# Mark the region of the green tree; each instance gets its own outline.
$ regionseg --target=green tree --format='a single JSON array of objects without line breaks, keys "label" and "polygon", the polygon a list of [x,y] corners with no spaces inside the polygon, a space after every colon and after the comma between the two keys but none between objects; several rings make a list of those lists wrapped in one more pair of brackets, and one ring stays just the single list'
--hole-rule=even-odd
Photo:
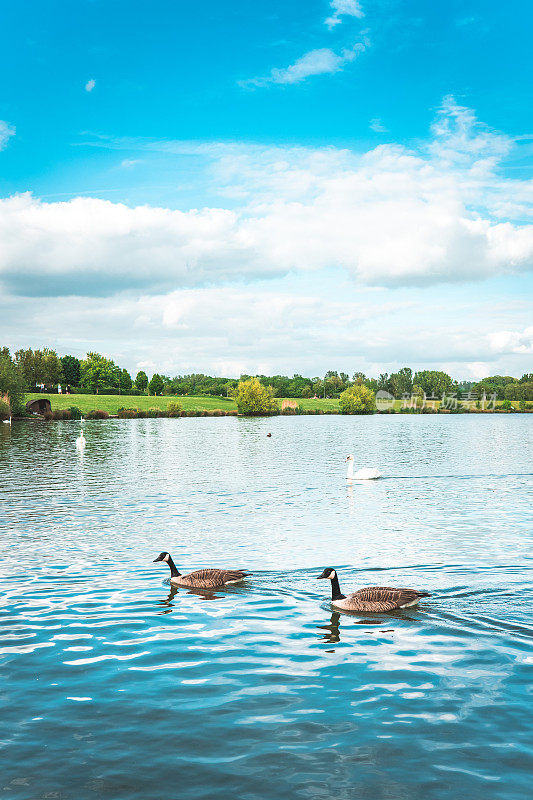
[{"label": "green tree", "polygon": [[37,379],[36,360],[36,355],[32,349],[28,348],[29,349],[20,349],[15,352],[14,357],[15,362],[23,379],[27,389],[33,389],[37,383],[42,381]]},{"label": "green tree", "polygon": [[480,397],[482,397],[484,392],[487,398],[495,393],[498,400],[503,400],[505,396],[505,387],[510,384],[516,383],[516,379],[510,376],[505,376],[497,375],[485,378],[473,387],[474,392]]},{"label": "green tree", "polygon": [[404,367],[397,372],[390,375],[389,382],[391,394],[396,398],[400,398],[405,394],[411,394],[413,385],[412,375],[412,371],[409,367]]},{"label": "green tree", "polygon": [[132,388],[132,379],[129,373],[126,369],[122,369],[119,376],[119,387],[120,391],[125,392],[129,392]]},{"label": "green tree", "polygon": [[0,399],[7,398],[12,414],[21,414],[24,410],[24,396],[25,382],[22,374],[16,363],[11,357],[9,349],[6,347],[0,348]]},{"label": "green tree", "polygon": [[240,380],[237,389],[235,398],[239,413],[249,416],[262,416],[274,414],[278,410],[271,386],[264,386],[255,376],[246,380]]},{"label": "green tree", "polygon": [[137,389],[141,391],[145,391],[148,385],[148,378],[145,372],[141,370],[137,374],[135,381],[135,385]]},{"label": "green tree", "polygon": [[48,348],[33,351],[30,347],[28,350],[20,349],[15,353],[15,361],[24,379],[27,388],[29,389],[40,383],[55,385],[63,380],[63,370],[61,360],[58,356],[55,350]]},{"label": "green tree", "polygon": [[421,387],[422,391],[428,396],[441,397],[443,393],[450,393],[454,387],[454,381],[447,373],[440,371],[433,371],[425,370],[416,373],[413,379],[413,383]]},{"label": "green tree", "polygon": [[105,386],[116,386],[118,382],[119,369],[113,361],[98,353],[91,352],[87,354],[86,359],[81,362],[81,384],[84,388],[88,388],[92,391],[98,393],[101,388]]},{"label": "green tree", "polygon": [[162,377],[157,373],[155,373],[149,383],[148,386],[149,393],[154,396],[162,393],[164,387],[164,383]]},{"label": "green tree", "polygon": [[69,385],[74,386],[79,386],[81,377],[80,360],[72,355],[66,355],[60,358],[61,361],[63,372],[65,382]]},{"label": "green tree", "polygon": [[524,401],[528,401],[533,399],[533,382],[514,382],[506,385],[504,389],[504,395],[505,399]]},{"label": "green tree", "polygon": [[48,383],[54,386],[64,380],[63,371],[61,361],[56,351],[45,347],[42,352],[42,367],[43,371],[42,378],[44,383]]},{"label": "green tree", "polygon": [[375,395],[370,389],[363,384],[354,384],[341,393],[339,405],[342,414],[371,414],[375,409]]}]

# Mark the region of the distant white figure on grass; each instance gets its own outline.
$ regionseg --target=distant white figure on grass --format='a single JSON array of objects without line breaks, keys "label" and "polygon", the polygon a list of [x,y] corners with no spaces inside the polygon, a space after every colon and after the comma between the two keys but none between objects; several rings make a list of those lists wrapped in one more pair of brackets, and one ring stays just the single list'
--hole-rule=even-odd
[{"label": "distant white figure on grass", "polygon": [[348,462],[347,475],[346,477],[348,481],[359,480],[372,480],[382,478],[382,473],[374,468],[362,468],[354,473],[354,455],[350,455],[346,458],[346,462]]},{"label": "distant white figure on grass", "polygon": [[80,435],[76,439],[76,448],[82,451],[84,450],[86,443],[86,438],[85,440],[83,429],[81,429]]}]

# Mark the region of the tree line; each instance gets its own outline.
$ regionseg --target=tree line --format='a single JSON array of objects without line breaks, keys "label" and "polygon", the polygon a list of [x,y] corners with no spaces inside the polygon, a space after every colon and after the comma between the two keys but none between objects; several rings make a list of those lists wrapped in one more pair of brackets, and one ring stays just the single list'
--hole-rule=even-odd
[{"label": "tree line", "polygon": [[277,398],[337,398],[353,385],[364,386],[372,392],[386,391],[396,398],[412,395],[441,398],[443,394],[476,397],[495,395],[498,400],[533,400],[533,374],[527,372],[520,379],[510,376],[491,376],[475,383],[455,380],[446,372],[434,370],[414,371],[407,366],[392,374],[384,373],[375,378],[356,371],[352,376],[345,372],[329,371],[322,377],[305,377],[296,373],[292,377],[281,375],[242,375],[238,378],[219,377],[196,373],[172,377],[156,373],[149,378],[143,369],[134,376],[104,355],[90,351],[83,360],[71,355],[59,356],[54,349],[18,349],[12,356],[6,347],[0,349],[0,393],[22,398],[24,392],[46,390],[54,392],[59,384],[64,391],[68,387],[74,392],[85,392],[99,394],[141,394],[183,396],[235,396],[239,381],[254,377]]}]

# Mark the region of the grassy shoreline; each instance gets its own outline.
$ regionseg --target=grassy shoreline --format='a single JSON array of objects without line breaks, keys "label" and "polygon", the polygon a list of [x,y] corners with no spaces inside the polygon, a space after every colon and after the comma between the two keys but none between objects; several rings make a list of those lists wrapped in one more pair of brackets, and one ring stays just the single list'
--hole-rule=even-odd
[{"label": "grassy shoreline", "polygon": [[[155,408],[165,411],[170,403],[179,403],[183,411],[192,414],[238,412],[235,400],[225,398],[208,396],[167,396],[123,395],[97,395],[77,394],[65,395],[29,393],[25,397],[26,401],[44,398],[50,400],[54,412],[77,406],[84,415],[95,410],[105,411],[111,416],[115,416],[120,408],[137,409],[144,411]],[[339,399],[318,399],[294,398],[304,412],[332,414],[339,413]],[[475,408],[474,402],[468,409],[469,413],[492,413]],[[395,413],[402,413],[402,401],[396,400],[394,406]],[[512,413],[496,407],[497,413]],[[282,399],[278,399],[278,404],[281,408]],[[435,405],[438,409],[441,404],[437,401]],[[425,413],[418,410],[414,413]],[[404,409],[403,413],[410,413]]]}]

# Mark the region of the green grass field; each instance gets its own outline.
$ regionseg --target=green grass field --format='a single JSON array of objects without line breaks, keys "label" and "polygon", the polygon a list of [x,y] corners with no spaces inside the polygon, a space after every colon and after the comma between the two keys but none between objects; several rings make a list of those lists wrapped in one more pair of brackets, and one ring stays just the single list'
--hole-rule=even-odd
[{"label": "green grass field", "polygon": [[[43,397],[50,399],[53,411],[65,409],[74,406],[78,408],[85,414],[95,409],[107,411],[111,415],[115,415],[120,407],[146,410],[153,408],[166,409],[169,403],[178,401],[184,411],[210,411],[215,410],[234,411],[238,408],[233,400],[219,397],[201,396],[187,396],[183,397],[165,396],[93,395],[64,395],[29,393],[26,397],[26,401]],[[338,411],[339,405],[338,399],[314,399],[296,398],[296,402],[305,410]],[[397,412],[401,410],[403,404],[401,400],[395,400],[394,407]],[[282,398],[277,401],[281,408]],[[441,407],[438,400],[435,407]],[[518,408],[518,401],[513,404]]]},{"label": "green grass field", "polygon": [[[178,401],[184,411],[222,410],[226,411],[237,410],[234,400],[217,397],[201,396],[187,396],[183,397],[161,396],[95,395],[63,395],[31,393],[26,395],[26,401],[44,397],[50,400],[53,411],[64,409],[74,406],[80,409],[84,413],[97,409],[106,411],[110,414],[116,414],[119,408],[134,408],[146,410],[150,408],[166,409],[169,403]],[[298,399],[297,402],[305,409],[338,410],[338,400],[334,399]]]}]

